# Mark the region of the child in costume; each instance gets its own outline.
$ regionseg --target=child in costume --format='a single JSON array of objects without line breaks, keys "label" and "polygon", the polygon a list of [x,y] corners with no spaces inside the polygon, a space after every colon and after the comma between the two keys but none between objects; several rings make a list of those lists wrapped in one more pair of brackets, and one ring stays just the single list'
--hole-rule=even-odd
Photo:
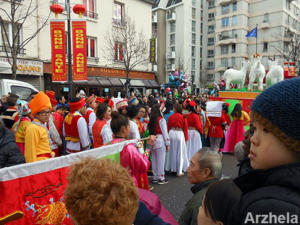
[{"label": "child in costume", "polygon": [[270,87],[257,96],[251,106],[251,111],[250,115],[253,122],[254,133],[250,140],[251,144],[249,157],[251,166],[255,170],[233,180],[242,191],[242,196],[239,202],[232,210],[231,223],[236,225],[243,224],[263,224],[267,221],[268,224],[299,224],[300,206],[300,119],[300,78],[295,78],[280,82]]}]

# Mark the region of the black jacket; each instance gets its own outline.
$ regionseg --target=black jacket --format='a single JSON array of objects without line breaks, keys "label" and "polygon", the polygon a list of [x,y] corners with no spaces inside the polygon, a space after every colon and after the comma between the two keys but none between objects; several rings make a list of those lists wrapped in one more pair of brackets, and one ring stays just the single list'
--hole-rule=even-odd
[{"label": "black jacket", "polygon": [[277,167],[264,171],[260,170],[256,170],[237,178],[234,181],[241,190],[243,194],[239,203],[233,207],[232,215],[230,217],[231,224],[237,225],[244,224],[295,224],[295,218],[298,222],[300,218],[300,163]]},{"label": "black jacket", "polygon": [[22,153],[16,143],[15,140],[14,134],[8,129],[4,127],[0,130],[0,168],[7,167],[19,164],[25,163],[25,159]]}]

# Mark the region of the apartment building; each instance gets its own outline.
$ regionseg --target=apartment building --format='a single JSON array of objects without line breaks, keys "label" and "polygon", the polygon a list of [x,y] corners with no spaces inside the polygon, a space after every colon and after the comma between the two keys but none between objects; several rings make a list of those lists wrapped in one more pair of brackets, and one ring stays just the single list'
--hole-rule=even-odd
[{"label": "apartment building", "polygon": [[216,24],[215,37],[216,41],[215,46],[215,62],[214,79],[218,81],[220,77],[228,67],[240,69],[242,60],[246,57],[249,57],[256,53],[256,37],[246,38],[247,32],[258,26],[257,45],[257,51],[262,57],[262,62],[268,71],[267,61],[269,57],[282,58],[282,52],[289,44],[288,33],[298,33],[300,5],[300,1],[282,0],[216,0]]},{"label": "apartment building", "polygon": [[[158,75],[160,83],[168,83],[168,77],[169,73],[173,73],[177,70],[186,74],[192,82],[195,90],[200,87],[200,75],[202,68],[201,54],[203,54],[202,48],[205,42],[203,35],[204,26],[203,23],[204,18],[203,11],[203,1],[199,0],[162,0],[157,2],[157,3],[153,9],[153,17],[159,19],[154,23],[157,23],[155,32],[152,33],[157,39],[157,50],[158,48],[157,61]],[[165,20],[163,19],[163,15],[165,15]]]},{"label": "apartment building", "polygon": [[[98,95],[104,95],[111,94],[117,90],[121,90],[125,81],[126,76],[120,53],[122,47],[122,43],[116,43],[113,54],[108,48],[107,37],[108,33],[113,32],[113,29],[122,29],[124,18],[128,16],[135,24],[137,32],[142,32],[148,44],[152,36],[152,7],[154,2],[150,0],[75,0],[71,2],[71,9],[76,4],[85,4],[87,11],[84,16],[87,22],[87,33],[88,41],[87,52],[88,58],[87,62],[88,66],[88,82],[79,83],[75,83],[75,89],[83,89],[89,94],[94,93]],[[49,21],[48,20],[46,25],[33,40],[28,43],[23,53],[18,55],[18,59],[31,60],[33,59],[42,64],[41,72],[38,79],[32,75],[21,75],[17,78],[32,83],[40,89],[52,89],[65,95],[68,90],[63,83],[52,83],[51,76],[52,71],[51,52],[50,29]],[[146,88],[157,88],[158,84],[155,80],[155,74],[150,63],[145,63],[136,67],[130,75],[132,79],[130,85],[140,90],[140,92],[144,92]],[[34,1],[38,4],[38,8],[33,16],[22,27],[22,38],[26,39],[29,34],[34,32],[47,17],[50,12],[49,6],[54,3],[58,3],[65,7],[67,1],[63,0],[45,1]],[[58,18],[67,21],[66,9]],[[79,19],[79,16],[72,11],[71,15],[71,19]],[[5,7],[9,10],[9,2],[3,2],[0,7]],[[9,74],[1,74],[0,77],[9,78]],[[50,13],[50,20],[55,18],[54,13]],[[5,58],[4,52],[0,52],[0,56]],[[31,1],[25,0],[21,5],[26,3]],[[4,40],[1,40],[0,45],[3,45]]]}]

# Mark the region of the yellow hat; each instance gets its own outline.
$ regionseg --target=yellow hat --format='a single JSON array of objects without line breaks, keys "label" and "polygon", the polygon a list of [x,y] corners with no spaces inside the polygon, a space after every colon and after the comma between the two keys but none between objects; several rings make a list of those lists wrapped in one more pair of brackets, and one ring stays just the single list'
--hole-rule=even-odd
[{"label": "yellow hat", "polygon": [[31,110],[32,115],[34,116],[38,113],[44,110],[45,109],[51,109],[52,107],[49,97],[42,91],[40,91],[28,104]]}]

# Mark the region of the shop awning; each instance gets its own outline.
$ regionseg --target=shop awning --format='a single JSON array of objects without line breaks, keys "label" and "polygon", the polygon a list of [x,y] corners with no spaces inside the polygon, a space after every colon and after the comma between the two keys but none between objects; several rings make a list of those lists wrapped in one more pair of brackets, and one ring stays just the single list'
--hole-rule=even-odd
[{"label": "shop awning", "polygon": [[100,84],[96,78],[97,77],[88,77],[88,81],[74,81],[75,85],[88,85],[99,86]]},{"label": "shop awning", "polygon": [[109,78],[110,83],[111,81],[112,86],[116,87],[117,86],[121,86],[122,88],[123,84],[119,78]]},{"label": "shop awning", "polygon": [[111,82],[110,82],[109,78],[103,77],[97,77],[97,79],[99,82],[101,86],[112,86]]}]

